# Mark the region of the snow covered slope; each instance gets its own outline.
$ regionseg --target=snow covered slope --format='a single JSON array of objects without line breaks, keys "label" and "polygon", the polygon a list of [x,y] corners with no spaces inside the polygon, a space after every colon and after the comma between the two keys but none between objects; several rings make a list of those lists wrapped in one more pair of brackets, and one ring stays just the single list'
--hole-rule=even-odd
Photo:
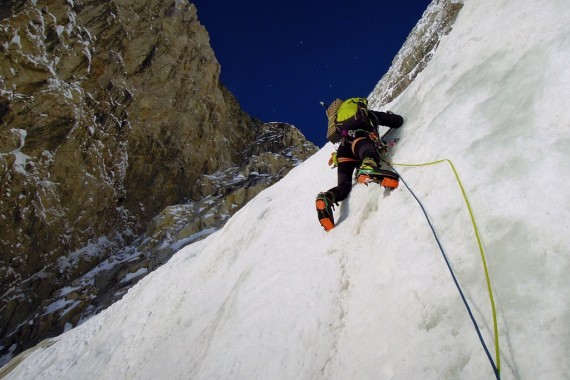
[{"label": "snow covered slope", "polygon": [[[419,206],[403,186],[386,197],[380,187],[359,185],[337,211],[338,227],[326,234],[317,222],[313,202],[316,194],[336,184],[335,173],[325,165],[333,147],[328,145],[275,185],[261,193],[215,234],[178,252],[165,266],[147,276],[120,301],[96,317],[39,348],[8,374],[7,378],[108,379],[137,378],[254,379],[491,379],[495,377]],[[421,163],[447,157],[455,163],[473,207],[485,249],[497,307],[503,379],[565,379],[570,371],[570,312],[567,301],[570,290],[569,262],[570,226],[568,174],[570,170],[570,71],[570,4],[565,0],[524,1],[499,0],[491,2],[467,1],[451,33],[441,43],[431,63],[389,108],[407,117],[394,162]],[[494,350],[492,316],[481,260],[467,210],[452,172],[444,164],[418,168],[397,168],[426,206],[492,354]]]}]

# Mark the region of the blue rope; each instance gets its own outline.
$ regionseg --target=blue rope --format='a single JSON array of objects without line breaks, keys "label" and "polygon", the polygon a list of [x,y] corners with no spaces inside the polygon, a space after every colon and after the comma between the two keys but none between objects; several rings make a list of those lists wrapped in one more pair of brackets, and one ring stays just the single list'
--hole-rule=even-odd
[{"label": "blue rope", "polygon": [[453,271],[447,256],[431,221],[422,203],[399,173],[391,166],[390,166],[392,170],[398,174],[400,179],[401,180],[420,206],[424,214],[441,252],[447,266],[461,297],[478,336],[497,379],[500,380],[500,375],[496,365],[485,343],[479,328],[468,303]]}]

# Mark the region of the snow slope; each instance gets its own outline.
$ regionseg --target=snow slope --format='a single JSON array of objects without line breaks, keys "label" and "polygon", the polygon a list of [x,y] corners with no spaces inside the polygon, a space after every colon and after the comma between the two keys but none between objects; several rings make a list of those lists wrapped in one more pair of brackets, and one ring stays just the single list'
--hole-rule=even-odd
[{"label": "snow slope", "polygon": [[[356,185],[351,196],[336,211],[338,227],[326,234],[317,222],[313,202],[316,194],[336,184],[335,173],[325,165],[333,147],[329,144],[278,183],[261,193],[215,234],[178,252],[165,266],[147,276],[120,301],[92,319],[30,353],[6,378],[15,379],[379,379],[491,379],[495,377],[419,206],[403,186],[386,196],[380,187]],[[570,167],[570,70],[570,4],[565,0],[520,1],[498,0],[491,2],[467,1],[452,32],[442,41],[431,63],[389,108],[406,117],[394,162],[422,163],[448,157],[456,165],[472,205],[484,245],[497,308],[503,379],[566,379],[570,370],[570,316],[567,300],[570,293],[569,259],[570,225],[568,175]],[[492,354],[494,350],[492,314],[481,259],[463,198],[450,168],[443,164],[418,168],[397,167],[427,209]]]}]

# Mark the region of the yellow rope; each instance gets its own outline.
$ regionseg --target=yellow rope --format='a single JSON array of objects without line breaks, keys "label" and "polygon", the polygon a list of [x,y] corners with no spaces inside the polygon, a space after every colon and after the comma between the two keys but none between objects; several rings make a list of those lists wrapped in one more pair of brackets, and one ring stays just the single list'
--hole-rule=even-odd
[{"label": "yellow rope", "polygon": [[394,166],[411,167],[419,167],[438,164],[445,162],[449,163],[454,173],[462,193],[471,218],[471,220],[478,245],[481,257],[486,278],[487,287],[491,305],[492,311],[494,331],[495,350],[497,371],[500,373],[500,362],[498,328],[495,304],[491,284],[490,278],[487,266],[486,259],[479,232],[475,218],[469,201],[465,190],[459,177],[459,175],[453,163],[448,159],[444,159],[436,161],[420,164],[415,164],[393,163]]}]

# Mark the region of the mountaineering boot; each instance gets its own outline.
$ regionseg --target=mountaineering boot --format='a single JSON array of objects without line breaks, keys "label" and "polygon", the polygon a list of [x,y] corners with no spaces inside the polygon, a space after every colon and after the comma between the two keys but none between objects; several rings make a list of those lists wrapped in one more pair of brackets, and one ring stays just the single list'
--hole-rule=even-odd
[{"label": "mountaineering boot", "polygon": [[[382,162],[379,168],[372,158],[365,158],[363,161],[356,174],[357,182],[367,184],[371,182],[377,182],[382,186],[389,189],[394,189],[398,187],[399,181],[399,175],[385,166]],[[372,164],[369,162],[372,161]]]},{"label": "mountaineering boot", "polygon": [[320,223],[327,232],[333,228],[334,228],[334,217],[333,213],[334,207],[334,196],[329,192],[324,193],[319,193],[316,199],[316,207],[318,218]]},{"label": "mountaineering boot", "polygon": [[377,168],[378,166],[374,159],[370,157],[365,157],[367,158],[364,158],[359,168],[359,171],[371,171]]},{"label": "mountaineering boot", "polygon": [[366,184],[372,181],[370,174],[379,167],[376,162],[373,158],[369,157],[365,157],[362,162],[357,171],[356,175],[358,183],[364,183]]}]

